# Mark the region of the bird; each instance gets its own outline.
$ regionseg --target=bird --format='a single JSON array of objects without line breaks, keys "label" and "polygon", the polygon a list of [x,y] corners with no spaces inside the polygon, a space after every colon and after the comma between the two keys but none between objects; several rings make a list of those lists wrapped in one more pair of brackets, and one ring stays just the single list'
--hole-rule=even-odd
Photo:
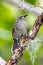
[{"label": "bird", "polygon": [[22,15],[18,17],[12,29],[12,35],[13,39],[12,52],[14,52],[14,50],[20,46],[20,39],[27,36],[27,32],[28,26],[27,22],[25,21],[25,17],[29,16],[27,15]]}]

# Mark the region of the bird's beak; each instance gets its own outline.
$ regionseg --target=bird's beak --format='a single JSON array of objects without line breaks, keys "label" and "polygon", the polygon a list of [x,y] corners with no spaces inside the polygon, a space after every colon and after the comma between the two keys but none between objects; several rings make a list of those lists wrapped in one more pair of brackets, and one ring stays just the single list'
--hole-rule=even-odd
[{"label": "bird's beak", "polygon": [[24,15],[24,18],[28,16],[29,15]]}]

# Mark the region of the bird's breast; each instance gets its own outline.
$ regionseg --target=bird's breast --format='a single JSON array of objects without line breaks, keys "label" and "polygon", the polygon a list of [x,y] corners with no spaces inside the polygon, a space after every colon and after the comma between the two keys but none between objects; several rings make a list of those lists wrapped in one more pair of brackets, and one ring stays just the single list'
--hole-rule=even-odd
[{"label": "bird's breast", "polygon": [[27,26],[28,26],[26,21],[22,20],[21,22],[20,20],[16,23],[16,27],[19,29],[21,29],[21,30],[26,28],[27,30]]}]

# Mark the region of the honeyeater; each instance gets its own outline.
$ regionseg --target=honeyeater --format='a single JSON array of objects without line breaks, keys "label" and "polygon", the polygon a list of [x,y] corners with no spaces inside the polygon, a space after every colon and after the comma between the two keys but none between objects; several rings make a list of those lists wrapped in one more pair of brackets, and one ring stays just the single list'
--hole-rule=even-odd
[{"label": "honeyeater", "polygon": [[12,31],[13,40],[12,51],[13,51],[18,47],[20,46],[20,40],[22,37],[26,37],[27,35],[28,24],[27,23],[25,20],[25,17],[28,15],[23,15],[19,16],[14,25]]}]

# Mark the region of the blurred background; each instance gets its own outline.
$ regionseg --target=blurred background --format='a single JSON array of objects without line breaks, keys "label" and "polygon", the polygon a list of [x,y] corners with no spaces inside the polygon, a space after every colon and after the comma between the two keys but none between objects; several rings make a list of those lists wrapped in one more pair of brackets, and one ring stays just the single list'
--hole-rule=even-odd
[{"label": "blurred background", "polygon": [[[27,16],[26,19],[25,19],[28,24],[28,32],[29,32],[33,25],[37,17],[38,16],[30,12],[23,10],[22,10],[13,4],[8,3],[2,0],[0,0],[0,56],[2,57],[7,61],[8,61],[11,55],[11,47],[13,42],[12,35],[12,28],[18,16],[28,14],[28,18]],[[35,51],[35,55],[33,49],[32,51],[32,55],[31,53],[26,47],[26,49],[23,55],[21,60],[19,61],[18,65],[25,65],[23,64],[28,65],[43,65],[43,44],[41,44],[40,47],[36,46],[37,50]],[[43,6],[43,0],[25,0],[23,1],[31,4],[34,5],[38,5],[39,4]],[[39,31],[37,37],[36,35],[36,40],[39,36],[40,39],[40,36],[43,37],[43,26],[42,26]],[[24,0],[20,0],[22,1]],[[42,39],[43,39],[43,38],[42,37]],[[34,42],[34,44],[35,44],[35,43]],[[37,45],[37,44],[36,43],[36,45]],[[36,56],[37,56],[37,57],[36,58]]]}]

